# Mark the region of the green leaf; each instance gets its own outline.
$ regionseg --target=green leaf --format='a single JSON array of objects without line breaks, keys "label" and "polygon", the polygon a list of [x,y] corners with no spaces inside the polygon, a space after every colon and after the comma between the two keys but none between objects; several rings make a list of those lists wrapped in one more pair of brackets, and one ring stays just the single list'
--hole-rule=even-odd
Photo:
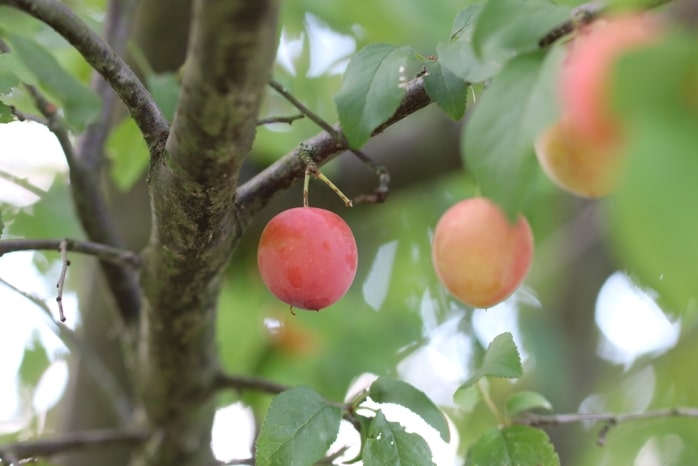
[{"label": "green leaf", "polygon": [[376,403],[391,403],[400,405],[405,407],[422,417],[422,419],[438,431],[443,440],[448,442],[450,438],[450,432],[446,418],[442,411],[421,391],[409,384],[401,381],[385,377],[379,377],[371,386],[368,394]]},{"label": "green leaf", "polygon": [[459,12],[454,20],[451,31],[450,37],[451,41],[460,40],[465,40],[469,41],[471,39],[473,30],[478,16],[482,10],[484,3],[477,3],[472,5],[469,5]]},{"label": "green leaf", "polygon": [[425,466],[434,465],[430,448],[424,439],[417,434],[409,433],[398,423],[388,421],[379,410],[368,424],[365,443],[362,456],[364,466],[383,466],[388,465],[411,466]]},{"label": "green leaf", "polygon": [[393,115],[405,93],[404,84],[413,77],[409,73],[416,62],[414,50],[408,46],[399,48],[386,44],[372,44],[359,51],[352,59],[347,68],[341,88],[335,99],[341,127],[351,146],[357,148],[363,145],[368,139],[373,131]]},{"label": "green leaf", "polygon": [[337,436],[342,415],[340,407],[331,404],[310,388],[300,386],[286,391],[274,397],[266,415],[256,442],[256,465],[261,466],[308,466],[322,458]]},{"label": "green leaf", "polygon": [[149,151],[140,131],[134,121],[130,118],[125,118],[117,127],[113,129],[106,143],[106,151],[112,162],[110,168],[111,176],[117,187],[123,191],[130,189],[135,182],[142,176],[148,166],[149,158]]},{"label": "green leaf", "polygon": [[18,60],[15,54],[8,53],[4,53],[0,55],[0,94],[7,94],[15,87],[19,85],[20,81],[14,70],[17,68]]},{"label": "green leaf", "polygon": [[552,405],[544,396],[539,393],[531,391],[521,391],[515,393],[510,396],[506,403],[506,412],[509,417],[512,417],[523,412],[535,409],[552,410]]},{"label": "green leaf", "polygon": [[[627,55],[619,62],[614,83],[613,100],[618,113],[623,121],[627,143],[625,153],[624,179],[609,205],[609,217],[611,221],[614,244],[624,264],[641,284],[650,287],[659,294],[660,302],[666,310],[679,314],[695,307],[698,296],[698,242],[698,217],[693,214],[698,193],[698,185],[695,181],[695,175],[698,171],[698,98],[694,90],[698,88],[698,61],[694,38],[670,37],[655,47]],[[662,73],[653,72],[660,69]]]},{"label": "green leaf", "polygon": [[424,83],[426,91],[432,100],[447,114],[454,120],[458,120],[464,116],[467,98],[467,83],[449,69],[441,66],[440,62],[432,61],[428,61],[426,67],[428,72],[424,77]]},{"label": "green leaf", "polygon": [[28,237],[45,237],[49,231],[53,237],[75,237],[79,238],[83,236],[82,230],[78,223],[74,213],[72,196],[68,184],[62,175],[57,175],[51,186],[39,201],[21,210],[13,219],[10,230],[13,235]]},{"label": "green leaf", "polygon": [[484,6],[478,16],[472,35],[473,46],[477,56],[492,57],[513,56],[519,53],[532,51],[538,49],[538,40],[555,27],[570,17],[572,11],[569,7],[557,5],[547,0],[490,0]]},{"label": "green leaf", "polygon": [[25,348],[23,358],[18,372],[20,381],[26,386],[35,387],[50,364],[47,352],[41,343],[37,334],[35,333],[30,341]]},{"label": "green leaf", "polygon": [[0,123],[7,123],[13,121],[14,121],[14,117],[12,113],[10,108],[1,101],[0,102]]},{"label": "green leaf", "polygon": [[180,86],[177,76],[173,73],[160,74],[152,75],[147,78],[147,86],[156,102],[167,119],[172,121],[179,96]]},{"label": "green leaf", "polygon": [[469,450],[465,466],[560,466],[559,458],[549,438],[545,432],[539,429],[527,426],[516,425],[499,429],[495,428],[484,433]]},{"label": "green leaf", "polygon": [[466,166],[472,173],[483,194],[498,203],[511,218],[520,210],[539,170],[533,150],[533,141],[557,116],[555,101],[556,77],[561,54],[556,52],[546,56],[542,51],[516,57],[510,61],[483,94],[464,130],[464,143],[461,147]]},{"label": "green leaf", "polygon": [[459,40],[454,42],[446,42],[437,44],[437,54],[439,61],[442,65],[450,70],[457,76],[469,83],[480,83],[496,75],[502,67],[504,61],[491,57],[484,59],[477,57],[470,41]]},{"label": "green leaf", "polygon": [[517,378],[523,376],[523,371],[519,353],[513,340],[512,333],[506,332],[497,336],[491,343],[486,351],[481,365],[466,382],[461,385],[458,390],[464,389],[477,382],[480,378],[485,377]]},{"label": "green leaf", "polygon": [[52,54],[39,44],[30,38],[8,32],[7,36],[12,45],[12,49],[17,55],[25,66],[35,75],[40,86],[58,100],[57,104],[61,106],[65,112],[66,119],[75,129],[80,130],[97,117],[100,109],[101,103],[98,97],[73,76],[64,70]]}]

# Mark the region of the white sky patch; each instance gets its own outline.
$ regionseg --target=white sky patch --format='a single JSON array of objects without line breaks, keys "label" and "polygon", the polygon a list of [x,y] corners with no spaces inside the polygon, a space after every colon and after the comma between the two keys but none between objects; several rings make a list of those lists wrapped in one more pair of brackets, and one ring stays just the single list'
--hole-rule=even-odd
[{"label": "white sky patch", "polygon": [[651,296],[635,285],[627,275],[621,272],[615,272],[606,281],[599,292],[596,303],[595,320],[605,340],[601,343],[598,351],[600,356],[608,360],[628,366],[639,356],[650,353],[660,354],[676,345],[679,337],[681,325],[680,321],[670,322]]},{"label": "white sky patch", "polygon": [[217,410],[214,419],[211,444],[215,457],[222,461],[228,461],[236,459],[247,459],[252,457],[252,452],[251,447],[253,444],[255,436],[255,423],[253,414],[251,408],[244,406],[241,402],[237,402]]},{"label": "white sky patch", "polygon": [[[68,169],[58,142],[55,136],[44,126],[37,123],[24,121],[0,124],[0,146],[3,150],[0,154],[0,170],[21,178],[25,178],[38,188],[45,190],[49,188],[57,172],[64,172]],[[25,206],[37,201],[37,196],[9,181],[0,176],[0,203],[6,203],[18,206]]]},{"label": "white sky patch", "polygon": [[387,296],[388,292],[398,244],[397,239],[384,244],[379,247],[362,287],[362,292],[364,299],[368,305],[376,311],[380,309]]},{"label": "white sky patch", "polygon": [[310,67],[308,71],[308,77],[317,77],[324,74],[337,75],[343,73],[349,61],[349,57],[353,54],[356,48],[356,42],[354,38],[350,36],[341,34],[331,29],[328,25],[312,14],[308,13],[306,16],[306,28],[310,45]]},{"label": "white sky patch", "polygon": [[528,356],[523,347],[521,334],[518,322],[518,317],[519,313],[518,304],[520,298],[519,294],[523,294],[523,298],[527,301],[531,300],[531,292],[525,288],[516,292],[513,296],[501,303],[489,309],[475,309],[472,318],[473,328],[475,335],[482,346],[486,349],[494,339],[494,338],[503,333],[508,332],[512,334],[515,343],[520,355],[522,362],[526,360]]},{"label": "white sky patch", "polygon": [[307,77],[318,77],[326,74],[331,75],[338,75],[344,72],[351,56],[356,51],[356,41],[352,36],[341,34],[331,29],[328,25],[312,14],[308,13],[305,16],[305,32],[294,36],[290,35],[286,29],[282,29],[277,55],[277,63],[283,67],[288,73],[295,76],[298,72],[295,62],[302,54],[306,45],[306,36],[309,49],[309,68],[307,72]]}]

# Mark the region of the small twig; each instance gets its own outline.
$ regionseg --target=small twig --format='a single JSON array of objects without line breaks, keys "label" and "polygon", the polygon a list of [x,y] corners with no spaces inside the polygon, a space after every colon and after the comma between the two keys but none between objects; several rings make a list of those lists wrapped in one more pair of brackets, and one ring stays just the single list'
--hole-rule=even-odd
[{"label": "small twig", "polygon": [[18,461],[36,458],[44,458],[74,450],[81,450],[121,444],[132,445],[140,445],[148,439],[149,433],[142,430],[90,430],[92,431],[75,432],[51,439],[22,441],[0,447],[0,458],[12,464],[18,464]]},{"label": "small twig", "polygon": [[602,447],[605,443],[607,435],[612,428],[622,423],[661,418],[674,417],[681,417],[698,418],[698,408],[684,407],[671,408],[649,411],[642,413],[619,414],[603,413],[577,413],[550,415],[541,415],[529,414],[522,418],[511,421],[515,424],[538,427],[547,426],[556,426],[567,424],[586,422],[604,423],[598,434],[597,444]]},{"label": "small twig", "polygon": [[379,184],[372,194],[357,196],[353,202],[356,203],[379,203],[384,201],[387,197],[389,189],[390,176],[386,167],[376,163],[364,153],[357,149],[350,147],[343,133],[337,130],[331,125],[309,109],[293,95],[284,89],[282,85],[272,79],[268,84],[280,94],[302,113],[326,132],[339,144],[345,147],[371,169],[379,179]]},{"label": "small twig", "polygon": [[18,177],[14,175],[3,170],[0,170],[0,178],[10,182],[26,190],[39,197],[41,197],[47,193],[40,188],[31,183],[27,179]]},{"label": "small twig", "polygon": [[389,186],[391,179],[389,172],[385,166],[377,163],[363,152],[359,150],[351,149],[351,152],[355,154],[366,166],[374,172],[378,179],[378,185],[371,194],[363,194],[356,197],[353,199],[354,204],[365,203],[383,203],[388,196],[389,192]]},{"label": "small twig", "polygon": [[141,266],[141,260],[140,256],[130,251],[94,242],[78,240],[66,238],[67,239],[8,239],[0,240],[0,256],[6,253],[31,250],[53,250],[60,249],[63,242],[66,249],[68,251],[94,256],[104,261],[133,268],[137,268]]},{"label": "small twig", "polygon": [[56,286],[58,290],[57,294],[56,301],[58,305],[59,313],[59,317],[61,322],[65,322],[66,318],[64,312],[62,300],[65,280],[67,274],[67,270],[70,265],[70,262],[67,256],[67,242],[64,240],[62,240],[59,245],[59,249],[61,256],[62,265],[60,274],[58,282]]},{"label": "small twig", "polygon": [[294,96],[283,88],[281,84],[271,78],[269,81],[269,85],[302,113],[331,136],[338,142],[347,146],[346,139],[342,133],[338,131],[323,119],[314,113]]},{"label": "small twig", "polygon": [[233,389],[241,391],[245,390],[249,390],[272,394],[279,394],[291,388],[288,386],[257,377],[234,375],[219,373],[215,378],[213,382],[213,390],[229,389]]},{"label": "small twig", "polygon": [[285,123],[291,125],[294,121],[305,118],[305,115],[301,114],[295,114],[297,115],[283,116],[271,117],[257,120],[257,126],[279,123]]},{"label": "small twig", "polygon": [[571,18],[556,27],[550,31],[537,42],[540,48],[548,47],[558,40],[564,37],[585,25],[589,24],[599,17],[602,12],[609,6],[605,2],[599,1],[594,1],[581,5],[572,10]]}]

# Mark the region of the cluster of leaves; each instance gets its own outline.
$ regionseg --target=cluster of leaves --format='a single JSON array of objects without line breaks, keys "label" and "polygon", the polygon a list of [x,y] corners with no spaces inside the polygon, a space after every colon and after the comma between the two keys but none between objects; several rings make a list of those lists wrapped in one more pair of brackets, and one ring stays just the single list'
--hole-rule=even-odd
[{"label": "cluster of leaves", "polygon": [[[374,404],[395,404],[403,406],[418,415],[448,443],[450,436],[449,427],[445,416],[424,393],[407,383],[381,376],[345,406],[330,402],[308,387],[301,386],[283,392],[272,401],[256,442],[256,461],[258,466],[269,466],[283,464],[312,464],[321,459],[335,441],[343,418],[349,420],[360,432],[361,448],[357,457],[349,463],[361,460],[365,466],[393,464],[414,465],[433,465],[432,453],[426,441],[417,434],[408,432],[400,423],[388,420],[380,408],[366,407],[365,402],[370,399]],[[468,464],[477,465],[502,464],[537,464],[551,466],[559,464],[559,459],[546,433],[538,428],[520,425],[511,425],[510,419],[528,410],[551,407],[549,403],[541,394],[523,391],[513,394],[506,404],[506,418],[503,425],[485,431],[471,447],[468,454]],[[456,393],[476,388],[487,398],[486,377],[519,378],[523,373],[519,354],[510,333],[504,333],[494,339],[485,353],[481,365]]]}]

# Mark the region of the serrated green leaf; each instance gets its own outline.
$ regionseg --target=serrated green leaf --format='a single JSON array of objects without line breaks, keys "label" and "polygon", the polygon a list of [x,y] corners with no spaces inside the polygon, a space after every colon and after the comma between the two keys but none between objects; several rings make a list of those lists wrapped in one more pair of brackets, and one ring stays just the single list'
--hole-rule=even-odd
[{"label": "serrated green leaf", "polygon": [[411,466],[427,466],[434,465],[430,448],[424,439],[417,434],[409,433],[398,423],[388,421],[379,410],[367,425],[367,433],[362,458],[364,466],[383,466],[388,465]]},{"label": "serrated green leaf", "polygon": [[506,403],[506,412],[509,417],[512,417],[523,412],[535,409],[544,409],[548,410],[552,409],[552,405],[542,394],[531,391],[522,391],[514,393],[510,396]]},{"label": "serrated green leaf", "polygon": [[404,83],[411,78],[411,67],[416,62],[414,50],[408,46],[399,48],[386,44],[372,44],[359,51],[352,59],[348,65],[340,91],[335,97],[335,101],[342,129],[351,146],[357,148],[364,144],[374,130],[388,119],[395,111],[405,93]]},{"label": "serrated green leaf", "polygon": [[472,36],[473,47],[477,56],[486,58],[491,57],[513,56],[519,53],[532,51],[538,48],[538,40],[555,27],[570,17],[571,11],[569,7],[557,5],[547,0],[490,0],[484,6],[477,17]]},{"label": "serrated green leaf", "polygon": [[421,391],[409,384],[401,381],[385,377],[379,377],[370,387],[368,395],[377,403],[391,403],[400,405],[405,407],[417,414],[426,422],[439,432],[442,439],[447,442],[450,440],[450,433],[447,420],[442,411]]},{"label": "serrated green leaf", "polygon": [[174,73],[166,73],[162,74],[152,75],[147,78],[147,86],[156,102],[167,119],[172,121],[179,96],[180,86],[177,77]]},{"label": "serrated green leaf", "polygon": [[14,117],[12,113],[10,108],[1,101],[0,102],[0,123],[7,123],[13,121],[14,121]]},{"label": "serrated green leaf", "polygon": [[471,171],[483,194],[492,199],[502,207],[510,218],[515,218],[516,213],[520,210],[539,170],[533,150],[533,141],[557,116],[555,92],[557,71],[561,57],[560,53],[552,53],[547,56],[541,51],[530,54],[518,56],[510,61],[483,94],[464,130],[464,142],[461,148],[467,169]]},{"label": "serrated green leaf", "polygon": [[322,458],[337,436],[342,415],[340,407],[331,404],[310,388],[301,386],[286,391],[278,395],[273,399],[260,430],[256,443],[256,465],[261,466],[309,466]]},{"label": "serrated green leaf", "polygon": [[470,448],[466,461],[466,466],[560,466],[559,458],[549,438],[545,432],[539,429],[527,426],[516,425],[506,427],[502,429],[494,428],[484,433]]},{"label": "serrated green leaf", "polygon": [[485,377],[517,378],[523,376],[523,371],[519,353],[513,340],[512,333],[506,332],[497,336],[490,344],[485,354],[481,365],[466,382],[461,385],[458,390],[464,389],[477,382],[480,378]]},{"label": "serrated green leaf", "polygon": [[100,109],[101,103],[97,96],[73,76],[64,70],[51,53],[32,39],[16,34],[8,33],[7,36],[12,45],[12,49],[17,55],[21,61],[35,76],[39,85],[49,93],[64,110],[67,122],[72,125],[75,129],[80,130],[97,117]]},{"label": "serrated green leaf", "polygon": [[470,40],[472,36],[472,32],[476,22],[477,17],[481,11],[485,3],[478,3],[467,6],[457,14],[452,26],[450,37],[452,41],[459,40]]},{"label": "serrated green leaf", "polygon": [[46,350],[41,343],[37,334],[34,334],[31,340],[25,348],[23,357],[18,371],[20,381],[26,386],[34,387],[39,381],[41,377],[49,366],[50,362]]},{"label": "serrated green leaf", "polygon": [[436,61],[429,61],[426,66],[427,70],[427,74],[423,78],[426,91],[432,100],[447,114],[454,120],[458,120],[464,116],[466,106],[468,85],[463,79],[459,77],[448,68],[442,67],[440,63]]},{"label": "serrated green leaf", "polygon": [[134,121],[130,118],[125,118],[117,127],[113,129],[108,139],[105,147],[107,155],[111,160],[110,174],[116,186],[123,191],[130,189],[133,184],[142,176],[148,166],[149,158],[149,151],[140,131]]}]

